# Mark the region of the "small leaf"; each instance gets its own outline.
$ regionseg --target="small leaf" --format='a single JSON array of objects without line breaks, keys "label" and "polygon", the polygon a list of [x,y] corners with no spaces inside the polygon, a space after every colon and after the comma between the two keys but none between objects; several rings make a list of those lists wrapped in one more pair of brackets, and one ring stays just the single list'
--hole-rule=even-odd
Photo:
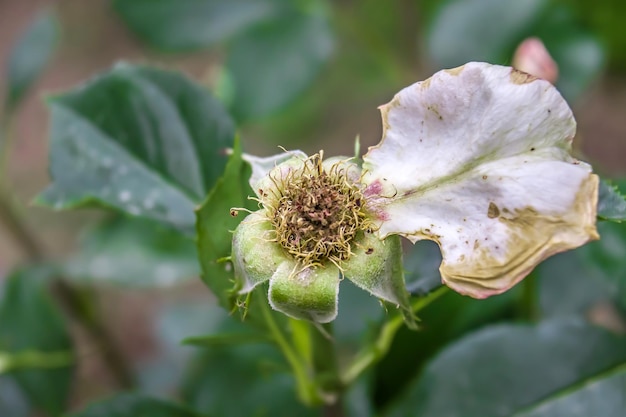
[{"label": "small leaf", "polygon": [[213,292],[222,306],[228,309],[232,308],[230,294],[234,287],[234,280],[231,263],[222,261],[230,256],[231,250],[232,232],[242,219],[230,216],[230,208],[251,206],[248,196],[253,194],[248,182],[251,172],[250,167],[241,159],[241,149],[239,143],[237,142],[222,177],[196,212],[197,218],[197,236],[198,254],[202,270],[202,279]]},{"label": "small leaf", "polygon": [[291,13],[261,24],[237,38],[231,43],[228,52],[226,67],[234,85],[233,112],[238,120],[247,120],[265,116],[285,106],[310,85],[332,55],[334,40],[328,19],[322,11],[314,10],[304,13]]},{"label": "small leaf", "polygon": [[107,73],[70,92],[50,100],[52,115],[50,138],[50,160],[53,184],[38,197],[37,202],[57,208],[72,208],[95,204],[115,208],[135,216],[153,219],[191,233],[195,222],[193,211],[195,206],[213,186],[225,166],[224,150],[232,145],[234,134],[233,122],[218,102],[199,86],[193,83],[180,74],[147,67],[119,64]]},{"label": "small leaf", "polygon": [[199,269],[195,244],[191,239],[152,221],[128,218],[117,218],[105,222],[89,231],[79,245],[80,250],[63,265],[66,276],[79,282],[92,282],[131,287],[160,287],[171,286],[199,276]]},{"label": "small leaf", "polygon": [[200,347],[209,347],[222,346],[246,344],[268,343],[272,343],[272,338],[266,335],[258,333],[258,334],[242,332],[240,333],[226,333],[203,336],[197,336],[184,339],[182,344]]},{"label": "small leaf", "polygon": [[88,406],[83,410],[75,413],[69,414],[69,417],[144,417],[170,417],[174,416],[179,417],[200,417],[198,414],[180,405],[170,402],[144,396],[140,394],[120,394],[109,399],[92,404]]},{"label": "small leaf", "polygon": [[453,417],[491,417],[508,416],[539,403],[552,393],[575,387],[583,381],[597,376],[626,362],[626,338],[576,320],[553,320],[535,326],[505,325],[492,326],[472,334],[445,349],[426,367],[420,377],[407,391],[402,400],[397,402],[390,411],[389,416],[418,415],[422,417],[448,416]]},{"label": "small leaf", "polygon": [[8,88],[6,100],[7,107],[10,109],[15,107],[29,88],[39,76],[51,58],[58,36],[58,26],[55,15],[48,9],[38,14],[18,40],[11,53],[8,60],[8,78],[7,82]]},{"label": "small leaf", "polygon": [[623,417],[626,409],[626,368],[623,364],[618,370],[604,373],[602,378],[593,378],[575,389],[554,393],[530,410],[515,414],[513,417],[587,417],[591,416],[614,417]]},{"label": "small leaf", "polygon": [[619,189],[615,186],[606,181],[602,180],[600,183],[597,210],[599,219],[617,222],[621,222],[626,220],[626,197],[620,193]]},{"label": "small leaf", "polygon": [[[9,352],[18,355],[29,356],[28,351],[34,350],[52,355],[61,352],[71,352],[72,348],[71,340],[62,316],[52,299],[47,286],[49,271],[42,269],[22,269],[11,274],[5,283],[4,294],[0,306],[0,351]],[[65,409],[72,382],[73,368],[66,366],[61,368],[49,369],[19,369],[10,373],[32,405],[53,415],[58,415]],[[63,353],[64,359],[67,366],[67,354]],[[33,359],[31,354],[29,360]]]},{"label": "small leaf", "polygon": [[273,0],[205,0],[113,0],[114,9],[129,27],[134,32],[143,40],[153,47],[165,51],[186,51],[209,47],[217,43],[228,39],[255,24],[276,14],[281,5],[279,1]]}]

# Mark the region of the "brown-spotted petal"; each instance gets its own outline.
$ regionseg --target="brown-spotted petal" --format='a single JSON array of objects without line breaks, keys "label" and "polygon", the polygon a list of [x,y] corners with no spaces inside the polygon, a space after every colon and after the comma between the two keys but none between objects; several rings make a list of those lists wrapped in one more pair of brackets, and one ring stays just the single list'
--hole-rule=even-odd
[{"label": "brown-spotted petal", "polygon": [[539,262],[552,254],[577,247],[598,236],[595,228],[598,178],[592,174],[590,166],[573,158],[569,153],[576,126],[571,110],[556,89],[547,82],[510,68],[482,63],[469,63],[462,67],[439,72],[429,79],[406,88],[396,95],[390,103],[381,107],[384,129],[383,139],[379,145],[370,149],[364,159],[364,193],[381,237],[398,233],[414,241],[428,239],[436,241],[442,249],[443,259],[440,269],[443,281],[459,292],[480,298],[503,292],[527,275]]}]

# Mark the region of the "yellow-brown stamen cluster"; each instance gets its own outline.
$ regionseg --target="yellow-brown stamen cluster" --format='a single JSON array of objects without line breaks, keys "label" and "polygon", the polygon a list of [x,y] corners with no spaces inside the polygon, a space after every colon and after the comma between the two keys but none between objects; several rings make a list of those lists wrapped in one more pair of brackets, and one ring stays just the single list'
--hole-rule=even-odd
[{"label": "yellow-brown stamen cluster", "polygon": [[358,233],[369,227],[369,221],[363,210],[364,201],[360,188],[349,180],[348,175],[349,164],[344,161],[332,165],[328,170],[324,170],[322,164],[322,152],[303,161],[302,165],[290,170],[280,178],[272,177],[275,187],[268,195],[262,196],[261,201],[268,211],[268,216],[275,232],[274,240],[305,266],[321,265],[327,260],[338,265],[349,258],[352,253],[351,247]]}]

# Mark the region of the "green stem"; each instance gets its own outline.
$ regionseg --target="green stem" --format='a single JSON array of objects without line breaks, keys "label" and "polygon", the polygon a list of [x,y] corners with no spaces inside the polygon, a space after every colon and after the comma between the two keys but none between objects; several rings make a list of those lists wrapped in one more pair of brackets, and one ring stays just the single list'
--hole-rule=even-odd
[{"label": "green stem", "polygon": [[0,374],[21,369],[49,369],[67,367],[76,361],[71,351],[63,351],[45,352],[33,350],[27,350],[13,353],[0,352]]},{"label": "green stem", "polygon": [[[401,315],[396,315],[384,324],[375,343],[367,347],[357,355],[355,359],[342,375],[342,379],[344,386],[349,386],[365,371],[383,358],[389,350],[396,334],[403,324],[403,319]],[[417,313],[448,291],[448,287],[443,286],[424,297],[418,299],[413,302],[411,307],[413,312]]]},{"label": "green stem", "polygon": [[0,112],[0,181],[4,178],[6,167],[8,160],[10,147],[11,143],[13,124],[13,120],[12,113],[8,110],[4,110],[6,111]]},{"label": "green stem", "polygon": [[306,366],[306,358],[300,358],[281,330],[273,317],[267,301],[261,291],[255,291],[258,295],[260,308],[267,327],[273,339],[280,349],[292,369],[296,382],[298,395],[303,402],[309,406],[321,405],[322,401],[318,393],[315,385]]},{"label": "green stem", "polygon": [[536,272],[532,271],[522,282],[522,295],[520,308],[523,318],[531,322],[535,322],[539,319],[538,300],[538,289],[537,285],[538,279]]},{"label": "green stem", "polygon": [[133,374],[126,360],[121,352],[113,341],[114,340],[101,317],[95,309],[91,294],[87,294],[79,289],[72,286],[60,278],[55,280],[53,288],[58,300],[70,316],[79,323],[89,335],[94,342],[102,356],[103,360],[107,365],[111,373],[121,388],[128,389],[134,388],[135,382]]},{"label": "green stem", "polygon": [[23,250],[28,258],[34,261],[39,261],[43,259],[43,252],[39,243],[27,228],[18,212],[17,208],[13,200],[7,191],[1,180],[0,183],[0,222],[4,223],[8,231]]},{"label": "green stem", "polygon": [[318,324],[319,328],[312,328],[312,343],[313,365],[315,380],[325,401],[325,409],[332,410],[334,415],[338,415],[341,410],[341,397],[344,387],[340,375],[338,362],[334,340],[332,322],[325,324]]}]

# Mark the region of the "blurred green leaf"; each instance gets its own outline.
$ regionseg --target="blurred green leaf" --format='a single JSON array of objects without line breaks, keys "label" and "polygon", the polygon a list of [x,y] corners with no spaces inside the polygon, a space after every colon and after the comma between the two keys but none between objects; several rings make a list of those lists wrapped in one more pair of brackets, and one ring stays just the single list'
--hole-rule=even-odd
[{"label": "blurred green leaf", "polygon": [[261,23],[234,40],[229,46],[226,64],[227,71],[233,82],[234,94],[233,113],[238,120],[248,120],[265,116],[285,106],[309,86],[330,58],[334,47],[334,38],[326,12],[317,7],[305,12],[289,13],[275,19]]},{"label": "blurred green leaf", "polygon": [[197,237],[198,253],[202,270],[202,279],[215,295],[222,306],[230,310],[232,307],[231,292],[235,286],[231,263],[221,261],[231,255],[232,232],[243,218],[230,216],[230,209],[236,207],[254,206],[246,197],[253,194],[247,181],[251,174],[250,167],[241,159],[241,149],[238,141],[222,177],[196,212],[197,218]]},{"label": "blurred green leaf", "polygon": [[200,417],[198,414],[180,405],[174,403],[137,394],[120,394],[109,399],[92,404],[88,406],[82,411],[70,414],[69,417],[145,417]]},{"label": "blurred green leaf", "polygon": [[626,224],[602,223],[597,226],[601,237],[600,240],[586,245],[577,251],[584,266],[592,277],[598,277],[604,281],[604,286],[608,288],[608,292],[626,309],[626,259],[624,255],[626,254]]},{"label": "blurred green leaf", "polygon": [[203,413],[216,416],[256,416],[261,417],[320,416],[320,410],[307,408],[296,400],[295,383],[278,352],[273,347],[266,345],[233,345],[226,347],[207,350],[189,365],[190,372],[182,389],[182,398],[193,408]]},{"label": "blurred green leaf", "polygon": [[623,31],[623,23],[626,18],[626,4],[621,0],[598,0],[593,3],[592,8],[587,0],[556,0],[554,1],[569,6],[576,14],[576,18],[583,24],[590,29],[601,38],[603,44],[606,45],[609,61],[612,70],[623,71],[626,69],[626,38]]},{"label": "blurred green leaf", "polygon": [[[242,345],[232,344],[207,344],[194,359],[187,364],[187,372],[183,381],[181,395],[188,405],[201,412],[213,416],[250,416],[261,417],[304,416],[319,415],[319,411],[307,409],[297,401],[294,381],[283,358],[273,344],[247,344]],[[222,309],[213,306],[210,318],[206,322],[203,330],[218,338],[222,335],[247,334],[259,335],[261,330],[249,327],[256,324],[248,320],[242,323]],[[282,329],[287,325],[287,319],[281,313],[274,313]]]},{"label": "blurred green leaf", "polygon": [[29,88],[39,76],[51,58],[58,36],[58,24],[54,15],[51,10],[46,9],[38,14],[18,40],[8,59],[7,66],[8,77],[7,82],[8,89],[6,99],[6,104],[9,109],[14,108]]},{"label": "blurred green leaf", "polygon": [[340,300],[337,318],[333,321],[334,337],[336,341],[342,345],[343,349],[349,348],[356,349],[360,347],[367,330],[373,327],[375,324],[380,322],[385,312],[384,308],[379,300],[364,290],[356,286],[349,280],[346,279],[341,281],[339,294]]},{"label": "blurred green leaf", "polygon": [[217,43],[228,39],[253,25],[274,15],[278,12],[280,2],[275,0],[113,0],[113,8],[122,18],[129,28],[152,47],[166,51],[186,51],[209,47]]},{"label": "blurred green leaf", "polygon": [[572,390],[554,393],[530,410],[515,414],[513,417],[587,417],[591,416],[614,417],[622,417],[626,409],[626,366],[621,366],[617,371],[603,373],[602,377],[589,380]]},{"label": "blurred green leaf", "polygon": [[419,378],[413,383],[400,401],[396,402],[390,410],[389,416],[418,415],[422,417],[436,416],[489,417],[507,416],[539,403],[553,392],[574,388],[583,381],[601,375],[609,369],[616,368],[626,363],[626,337],[613,334],[580,321],[568,320],[553,320],[536,326],[506,325],[493,326],[474,333],[447,348],[430,363]]},{"label": "blurred green leaf", "polygon": [[591,34],[582,31],[567,37],[561,37],[557,40],[546,38],[546,44],[556,62],[558,63],[560,71],[558,80],[556,86],[558,89],[567,100],[574,100],[588,88],[592,81],[598,78],[605,65],[605,55],[601,45]]},{"label": "blurred green leaf", "polygon": [[615,295],[615,285],[607,280],[602,271],[594,267],[590,261],[585,259],[585,252],[593,247],[595,252],[598,244],[604,244],[604,238],[599,242],[592,242],[583,247],[576,250],[558,254],[542,262],[535,270],[539,279],[538,286],[541,318],[565,317],[575,315],[583,316],[595,303],[611,300]]},{"label": "blurred green leaf", "polygon": [[343,403],[346,417],[374,417],[376,414],[373,406],[369,379],[361,378],[350,386],[343,396]]},{"label": "blurred green leaf", "polygon": [[598,77],[605,65],[605,55],[603,47],[593,33],[581,26],[579,21],[574,15],[570,7],[564,5],[560,6],[549,7],[541,19],[537,21],[532,29],[532,35],[539,37],[545,43],[546,47],[559,67],[559,76],[556,85],[559,90],[567,100],[574,100],[587,88],[594,79]]},{"label": "blurred green leaf", "polygon": [[187,297],[179,300],[170,300],[156,313],[154,325],[154,335],[157,339],[158,351],[141,361],[137,375],[141,392],[146,394],[160,396],[167,395],[177,391],[183,377],[187,362],[199,351],[195,348],[189,347],[181,347],[181,342],[185,339],[199,334],[218,333],[219,327],[225,320],[236,321],[228,317],[228,313],[223,309],[204,297],[192,300]]},{"label": "blurred green leaf", "polygon": [[597,210],[599,219],[617,222],[621,222],[626,220],[626,197],[620,193],[620,190],[609,182],[602,180],[601,179],[599,188],[598,205]]},{"label": "blurred green leaf", "polygon": [[0,415],[14,417],[28,417],[32,415],[28,402],[24,395],[15,381],[9,376],[0,375]]},{"label": "blurred green leaf", "polygon": [[437,68],[458,66],[470,61],[482,61],[501,64],[510,64],[515,50],[519,43],[527,37],[535,36],[542,40],[559,67],[559,77],[556,86],[566,99],[571,100],[577,98],[600,73],[604,66],[605,59],[603,47],[593,34],[583,27],[568,4],[560,4],[546,0],[530,0],[522,2],[507,3],[497,0],[452,0],[445,3],[435,15],[427,35],[428,53]]},{"label": "blurred green leaf", "polygon": [[[516,303],[519,296],[520,287],[516,287],[504,293],[481,301],[449,291],[436,301],[419,312],[420,330],[416,332],[403,328],[399,330],[387,355],[376,367],[376,383],[374,389],[375,403],[383,407],[398,396],[423,368],[435,354],[456,339],[475,329],[490,323],[514,318]],[[436,259],[441,259],[438,254]]]},{"label": "blurred green leaf", "polygon": [[199,268],[195,244],[191,239],[150,220],[126,218],[116,218],[105,222],[88,231],[81,241],[78,252],[63,265],[65,276],[80,282],[93,282],[132,287],[156,287],[171,286],[199,276]]},{"label": "blurred green leaf", "polygon": [[149,218],[171,225],[191,234],[195,223],[193,208],[212,187],[226,164],[225,149],[232,146],[234,134],[233,122],[223,108],[209,93],[180,74],[147,67],[119,64],[110,71],[94,79],[83,86],[50,100],[51,114],[50,151],[52,183],[38,198],[37,202],[57,208],[71,208],[94,204],[115,208],[134,216]]},{"label": "blurred green leaf", "polygon": [[500,0],[451,0],[442,4],[439,10],[435,15],[426,34],[428,51],[435,67],[440,68],[456,67],[470,61],[482,61],[494,63],[503,63],[510,62],[511,54],[517,43],[523,39],[531,26],[539,19],[547,3],[545,0],[533,0],[510,2],[504,2]]},{"label": "blurred green leaf", "polygon": [[13,353],[4,352],[0,351],[0,373],[5,373],[11,371],[23,369],[37,369],[60,368],[66,367],[71,365],[75,362],[71,351],[44,352],[30,349],[32,350],[23,350],[19,352]]},{"label": "blurred green leaf", "polygon": [[407,289],[414,295],[424,295],[429,293],[442,285],[441,276],[439,272],[439,267],[442,260],[441,252],[436,242],[423,240],[411,245],[404,255],[404,263]]},{"label": "blurred green leaf", "polygon": [[273,340],[267,332],[251,325],[257,324],[247,320],[244,322],[240,321],[235,317],[230,315],[223,309],[216,306],[205,307],[211,314],[211,320],[205,320],[202,332],[210,334],[189,336],[189,334],[179,342],[185,345],[210,348],[224,346],[243,344],[273,343]]},{"label": "blurred green leaf", "polygon": [[[0,350],[17,354],[35,350],[45,353],[67,352],[72,350],[71,340],[61,313],[53,301],[48,288],[49,278],[49,271],[42,269],[21,269],[10,275],[6,281],[0,306]],[[54,415],[58,415],[65,409],[72,382],[73,369],[68,366],[62,368],[50,369],[20,369],[10,373],[33,406]]]},{"label": "blurred green leaf", "polygon": [[224,333],[212,335],[198,336],[191,337],[183,340],[183,344],[201,347],[209,347],[224,346],[245,344],[272,343],[272,338],[267,335],[259,333],[243,332],[239,333]]}]

